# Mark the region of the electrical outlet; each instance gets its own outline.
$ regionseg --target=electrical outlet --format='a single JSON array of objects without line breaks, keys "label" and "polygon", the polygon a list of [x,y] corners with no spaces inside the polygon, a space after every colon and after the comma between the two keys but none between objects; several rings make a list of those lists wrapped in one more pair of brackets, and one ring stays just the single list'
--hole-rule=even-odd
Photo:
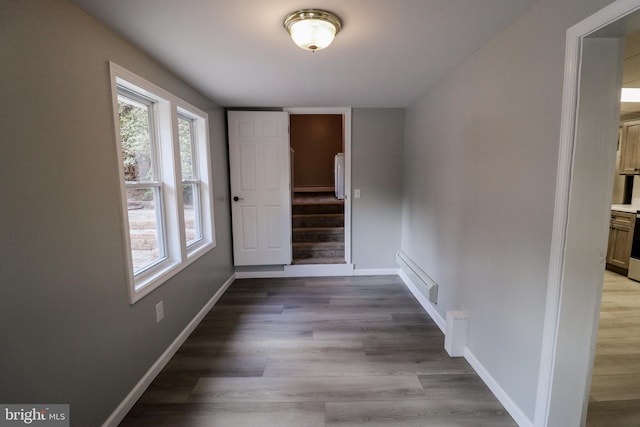
[{"label": "electrical outlet", "polygon": [[359,199],[361,196],[360,189],[355,189],[354,192],[354,198]]},{"label": "electrical outlet", "polygon": [[159,323],[162,319],[163,321],[164,316],[163,301],[158,302],[155,307],[156,311],[156,322]]}]

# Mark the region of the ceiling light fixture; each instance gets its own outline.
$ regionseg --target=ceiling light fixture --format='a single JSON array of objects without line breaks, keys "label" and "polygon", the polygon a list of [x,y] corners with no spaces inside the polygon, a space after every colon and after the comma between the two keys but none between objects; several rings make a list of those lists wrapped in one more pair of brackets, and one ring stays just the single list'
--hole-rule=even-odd
[{"label": "ceiling light fixture", "polygon": [[621,102],[640,102],[640,88],[622,88],[621,93]]},{"label": "ceiling light fixture", "polygon": [[300,48],[314,52],[325,48],[330,45],[336,34],[342,29],[342,22],[340,18],[334,14],[325,10],[315,9],[303,9],[291,13],[285,17],[283,24],[293,40]]}]

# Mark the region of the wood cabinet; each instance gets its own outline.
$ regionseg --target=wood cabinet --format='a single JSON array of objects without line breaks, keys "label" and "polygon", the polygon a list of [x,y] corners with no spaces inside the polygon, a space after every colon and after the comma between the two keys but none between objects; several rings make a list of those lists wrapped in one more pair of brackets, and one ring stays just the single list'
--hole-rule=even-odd
[{"label": "wood cabinet", "polygon": [[640,120],[636,120],[623,123],[622,130],[620,148],[620,153],[619,174],[628,175],[635,175],[640,174]]},{"label": "wood cabinet", "polygon": [[629,267],[629,262],[633,240],[633,237],[636,215],[637,214],[619,211],[611,211],[611,217],[609,239],[606,262],[607,264],[607,269],[625,274]]}]

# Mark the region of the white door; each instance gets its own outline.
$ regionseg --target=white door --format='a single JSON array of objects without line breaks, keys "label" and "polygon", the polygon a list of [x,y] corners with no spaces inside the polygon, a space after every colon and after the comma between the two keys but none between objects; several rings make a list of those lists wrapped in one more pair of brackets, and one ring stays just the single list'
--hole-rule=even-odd
[{"label": "white door", "polygon": [[291,214],[288,112],[228,111],[228,117],[231,198],[233,231],[234,265],[238,266],[253,265],[291,265]]}]

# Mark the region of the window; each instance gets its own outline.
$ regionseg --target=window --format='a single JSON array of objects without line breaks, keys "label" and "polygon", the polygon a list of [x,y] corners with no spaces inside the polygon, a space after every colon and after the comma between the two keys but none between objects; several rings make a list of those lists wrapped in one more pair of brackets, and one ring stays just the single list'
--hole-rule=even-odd
[{"label": "window", "polygon": [[182,182],[183,199],[184,203],[185,231],[188,246],[198,242],[202,237],[202,233],[200,199],[200,190],[198,176],[198,166],[195,161],[197,154],[194,143],[195,132],[194,125],[194,119],[179,113],[178,118]]},{"label": "window", "polygon": [[130,302],[135,302],[167,280],[214,246],[213,204],[208,136],[208,123],[207,114],[117,65],[111,62],[111,73],[117,146],[121,181],[124,231],[127,248],[125,254],[129,269]]},{"label": "window", "polygon": [[137,274],[166,259],[166,248],[164,236],[163,206],[161,191],[161,183],[156,158],[157,139],[154,132],[155,126],[152,102],[122,90],[118,94],[118,110],[120,130],[120,139],[126,197],[133,272]]}]

